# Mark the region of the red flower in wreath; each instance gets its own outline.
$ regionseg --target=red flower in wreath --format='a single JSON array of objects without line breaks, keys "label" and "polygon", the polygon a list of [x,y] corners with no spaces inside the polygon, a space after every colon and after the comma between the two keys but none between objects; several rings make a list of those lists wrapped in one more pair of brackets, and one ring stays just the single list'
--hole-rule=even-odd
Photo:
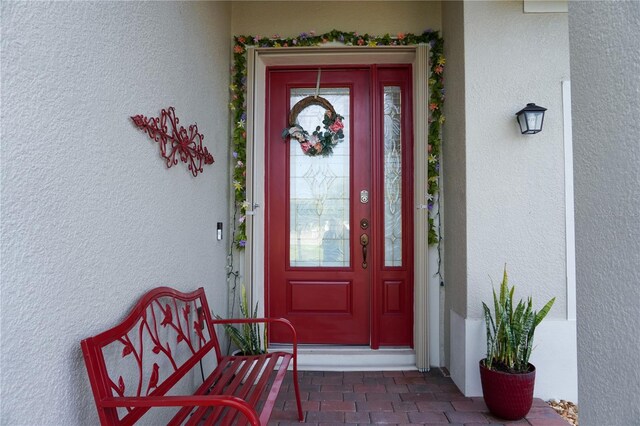
[{"label": "red flower in wreath", "polygon": [[329,128],[333,133],[337,133],[340,130],[344,128],[344,126],[340,118],[337,118],[333,124],[329,126]]},{"label": "red flower in wreath", "polygon": [[310,143],[305,141],[305,142],[300,143],[301,148],[305,154],[306,153],[307,153],[310,148],[311,148],[311,144]]}]

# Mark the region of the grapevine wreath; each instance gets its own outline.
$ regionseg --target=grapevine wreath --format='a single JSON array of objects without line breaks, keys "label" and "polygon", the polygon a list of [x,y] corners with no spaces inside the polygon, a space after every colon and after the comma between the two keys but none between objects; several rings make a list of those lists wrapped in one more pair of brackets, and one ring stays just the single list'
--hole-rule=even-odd
[{"label": "grapevine wreath", "polygon": [[[332,154],[335,146],[344,139],[343,126],[342,120],[345,118],[338,114],[328,100],[319,96],[309,96],[296,103],[290,112],[288,121],[289,127],[284,129],[282,135],[283,139],[297,140],[303,152],[308,156],[328,156]],[[321,126],[317,126],[311,135],[297,122],[298,114],[311,105],[318,105],[326,109]]]}]

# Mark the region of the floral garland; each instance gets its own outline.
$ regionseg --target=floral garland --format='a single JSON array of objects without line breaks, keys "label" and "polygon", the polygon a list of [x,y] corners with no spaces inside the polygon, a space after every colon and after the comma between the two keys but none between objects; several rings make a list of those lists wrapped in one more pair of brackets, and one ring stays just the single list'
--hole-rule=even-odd
[{"label": "floral garland", "polygon": [[296,37],[283,38],[278,35],[272,37],[254,36],[234,36],[233,59],[230,108],[233,114],[234,126],[232,137],[233,156],[235,163],[233,175],[233,183],[236,207],[239,218],[234,229],[234,242],[237,248],[243,249],[247,240],[245,218],[250,206],[246,198],[246,103],[247,61],[246,50],[248,46],[283,48],[288,47],[317,46],[331,42],[339,42],[349,46],[403,46],[421,44],[430,44],[430,73],[428,83],[430,89],[429,106],[428,152],[427,156],[428,172],[427,191],[429,215],[429,231],[428,240],[429,244],[438,244],[440,237],[433,218],[438,216],[439,205],[436,201],[439,189],[440,162],[442,143],[441,129],[445,119],[442,109],[445,99],[443,74],[445,62],[443,51],[443,40],[437,31],[427,30],[420,35],[405,33],[401,33],[394,36],[387,34],[380,36],[333,30],[325,34],[303,33]]},{"label": "floral garland", "polygon": [[[328,156],[333,153],[333,149],[344,137],[342,121],[344,117],[336,113],[329,101],[324,98],[316,96],[310,96],[301,100],[292,108],[289,118],[289,123],[290,127],[284,129],[282,135],[283,139],[294,139],[298,141],[305,155],[312,156]],[[322,123],[325,131],[321,131],[321,127],[317,126],[311,136],[297,121],[297,117],[299,113],[311,105],[318,105],[327,108],[323,117]]]}]

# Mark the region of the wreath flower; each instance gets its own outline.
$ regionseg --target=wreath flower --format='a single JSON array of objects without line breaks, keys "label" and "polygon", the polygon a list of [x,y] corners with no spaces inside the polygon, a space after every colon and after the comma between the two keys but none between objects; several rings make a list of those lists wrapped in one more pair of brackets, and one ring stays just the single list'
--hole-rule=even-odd
[{"label": "wreath flower", "polygon": [[[304,154],[312,157],[317,156],[331,156],[336,145],[344,139],[344,126],[343,121],[344,117],[335,112],[332,105],[325,99],[321,97],[309,97],[301,100],[292,108],[289,118],[289,123],[290,127],[284,129],[282,133],[283,139],[296,140],[299,144]],[[322,126],[316,126],[315,130],[310,134],[297,122],[297,117],[299,113],[311,105],[319,105],[327,108],[323,117]]]}]

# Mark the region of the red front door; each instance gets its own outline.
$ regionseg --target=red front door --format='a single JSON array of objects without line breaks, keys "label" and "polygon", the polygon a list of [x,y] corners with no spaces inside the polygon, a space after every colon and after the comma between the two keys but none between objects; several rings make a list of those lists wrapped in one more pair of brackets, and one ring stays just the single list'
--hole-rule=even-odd
[{"label": "red front door", "polygon": [[[320,88],[316,89],[319,69],[269,68],[267,74],[266,155],[267,211],[265,252],[267,309],[270,316],[287,318],[294,323],[301,343],[384,346],[412,346],[413,313],[412,166],[411,67],[395,66],[329,67],[320,71]],[[300,99],[317,94],[329,101],[339,115],[344,117],[344,138],[329,157],[306,156],[297,140],[282,142],[282,131],[286,126],[290,110]],[[313,104],[298,113],[298,123],[310,133],[321,124],[325,108]],[[286,341],[286,337],[273,330],[270,342]]]}]

